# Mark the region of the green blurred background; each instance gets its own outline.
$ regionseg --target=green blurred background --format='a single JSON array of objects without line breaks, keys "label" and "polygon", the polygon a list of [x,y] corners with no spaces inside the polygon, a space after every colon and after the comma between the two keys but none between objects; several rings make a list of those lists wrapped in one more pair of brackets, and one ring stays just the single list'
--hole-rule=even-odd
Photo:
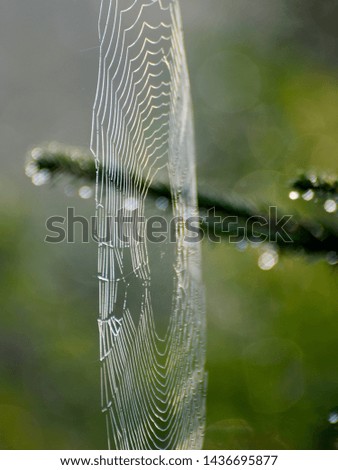
[{"label": "green blurred background", "polygon": [[[100,405],[97,317],[96,244],[44,244],[46,218],[52,215],[66,215],[66,206],[73,206],[80,215],[93,215],[95,201],[65,196],[62,185],[35,188],[24,174],[26,150],[51,139],[88,149],[98,61],[97,19],[99,2],[92,0],[10,0],[3,0],[0,18],[0,110],[1,114],[0,233],[0,449],[106,449],[105,427]],[[198,179],[202,185],[227,193],[234,191],[254,202],[273,202],[285,212],[323,216],[323,209],[300,200],[293,202],[288,199],[288,181],[301,169],[337,173],[338,135],[338,2],[333,0],[235,0],[181,0],[195,114]],[[331,410],[338,406],[338,331],[337,276],[325,260],[313,260],[300,256],[283,256],[271,271],[260,270],[257,264],[260,249],[250,248],[243,252],[228,244],[215,245],[203,244],[203,272],[207,296],[208,345],[207,362],[209,381],[205,448],[312,449],[338,446],[336,427],[327,421]]]}]

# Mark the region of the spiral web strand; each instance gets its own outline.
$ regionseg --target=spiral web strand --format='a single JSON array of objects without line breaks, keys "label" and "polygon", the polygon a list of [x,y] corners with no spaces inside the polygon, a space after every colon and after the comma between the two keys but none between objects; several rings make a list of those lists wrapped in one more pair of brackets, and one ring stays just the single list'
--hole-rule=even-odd
[{"label": "spiral web strand", "polygon": [[[191,100],[182,33],[179,5],[177,0],[102,0],[99,21],[100,57],[97,91],[93,113],[92,148],[98,169],[103,167],[105,172],[98,172],[96,192],[99,243],[98,260],[100,308],[99,315],[102,409],[106,416],[109,446],[118,449],[197,449],[202,447],[205,413],[205,318],[202,286],[200,276],[200,248],[198,243],[188,243],[185,239],[185,219],[197,214]],[[155,318],[162,313],[152,309],[151,270],[146,239],[122,241],[116,224],[108,224],[119,212],[128,217],[131,201],[140,216],[144,215],[148,184],[161,174],[166,174],[170,182],[172,197],[173,216],[181,218],[182,223],[177,225],[174,261],[174,279],[166,334],[158,335]],[[144,236],[146,230],[143,223],[141,230]]]}]

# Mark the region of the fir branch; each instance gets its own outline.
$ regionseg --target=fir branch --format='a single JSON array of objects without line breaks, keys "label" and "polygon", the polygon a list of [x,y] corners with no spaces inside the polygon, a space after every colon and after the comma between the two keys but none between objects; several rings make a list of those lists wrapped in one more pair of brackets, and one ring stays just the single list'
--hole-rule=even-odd
[{"label": "fir branch", "polygon": [[76,148],[70,147],[64,147],[53,144],[51,146],[47,147],[36,148],[31,151],[26,167],[26,171],[31,168],[34,175],[34,166],[36,171],[48,171],[51,177],[54,178],[60,175],[68,175],[91,183],[95,182],[96,176],[96,167],[94,159],[86,156]]},{"label": "fir branch", "polygon": [[[212,228],[215,235],[222,238],[228,238],[235,243],[245,239],[252,242],[265,241],[269,235],[269,240],[282,251],[301,252],[311,255],[331,256],[335,259],[338,246],[338,234],[336,228],[315,220],[300,220],[294,214],[284,228],[289,240],[281,237],[275,222],[271,217],[267,209],[261,210],[237,196],[227,197],[200,190],[198,194],[198,203],[202,219],[203,228],[208,230]],[[123,181],[126,176],[121,170],[112,172],[109,176],[104,168],[97,168],[93,158],[82,153],[77,148],[57,146],[35,149],[31,153],[26,168],[31,168],[27,175],[31,176],[36,172],[47,171],[51,179],[60,176],[68,175],[76,180],[81,180],[92,184],[103,175],[107,176],[114,180],[115,186],[119,186],[119,181]],[[317,180],[304,176],[293,182],[293,188],[299,190],[306,191],[310,189],[332,194],[336,194],[337,188],[337,182],[330,183],[321,179]],[[169,186],[163,183],[155,182],[150,185],[146,195],[155,198],[164,197],[171,201],[171,192]],[[129,180],[141,189],[146,185],[147,181],[135,181],[134,175],[128,175]],[[213,223],[210,214],[223,220],[223,222]],[[258,227],[263,218],[267,221],[267,225],[263,227]],[[278,219],[282,218],[282,214],[278,214]]]},{"label": "fir branch", "polygon": [[301,174],[298,178],[291,182],[291,187],[295,190],[304,193],[308,191],[313,191],[317,197],[326,199],[330,197],[338,197],[338,181],[336,177],[330,176],[318,176],[314,174]]}]

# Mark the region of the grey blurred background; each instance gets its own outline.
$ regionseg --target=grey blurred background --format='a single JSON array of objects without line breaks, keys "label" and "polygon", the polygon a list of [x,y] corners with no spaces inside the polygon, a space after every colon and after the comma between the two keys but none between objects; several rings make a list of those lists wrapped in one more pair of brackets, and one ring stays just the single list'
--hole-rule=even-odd
[{"label": "grey blurred background", "polygon": [[[0,139],[1,143],[0,208],[0,449],[82,449],[106,447],[104,422],[100,410],[97,319],[96,244],[45,245],[45,220],[51,215],[65,215],[67,206],[73,206],[79,214],[91,216],[94,212],[94,199],[67,198],[61,185],[34,187],[24,173],[26,151],[43,142],[56,141],[88,149],[98,64],[97,20],[100,2],[92,0],[27,0],[23,2],[3,0],[0,10]],[[313,211],[305,201],[291,202],[288,198],[288,182],[298,169],[337,172],[338,128],[338,1],[240,0],[181,0],[182,11],[195,114],[198,182],[224,193],[234,191],[255,202],[271,202],[286,210],[308,216]],[[203,244],[203,272],[207,295],[209,383],[205,448],[337,448],[337,427],[328,421],[338,403],[337,278],[325,261],[286,256],[268,273],[258,268],[259,249],[248,248],[244,253],[224,244],[218,246]]]}]

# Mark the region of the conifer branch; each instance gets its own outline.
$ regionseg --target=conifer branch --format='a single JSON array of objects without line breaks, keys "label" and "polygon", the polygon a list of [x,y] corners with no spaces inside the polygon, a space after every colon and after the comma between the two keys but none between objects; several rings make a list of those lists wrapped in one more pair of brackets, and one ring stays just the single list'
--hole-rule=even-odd
[{"label": "conifer branch", "polygon": [[[326,256],[332,265],[337,263],[338,235],[337,226],[314,220],[301,220],[293,215],[285,225],[284,229],[288,237],[281,237],[275,222],[271,217],[267,206],[265,210],[261,210],[238,196],[222,197],[209,191],[198,191],[198,203],[204,228],[210,229],[212,223],[215,235],[229,239],[235,243],[244,238],[248,241],[257,242],[267,240],[267,236],[280,251],[299,252],[314,255]],[[26,168],[26,173],[32,177],[40,172],[47,172],[51,180],[61,176],[69,176],[75,181],[80,181],[94,184],[98,176],[105,173],[105,169],[100,167],[97,171],[94,159],[74,148],[52,146],[35,149],[31,152]],[[294,190],[303,191],[313,190],[322,194],[337,195],[337,181],[330,181],[303,175],[292,183]],[[154,182],[149,187],[147,196],[154,198],[164,197],[171,201],[171,192],[169,186],[164,183]],[[119,170],[108,176],[114,179],[117,188],[118,182],[127,177]],[[211,212],[216,217],[220,218],[224,222],[213,223],[210,219]],[[148,182],[139,180],[136,187],[141,187]],[[263,227],[259,226],[263,218],[268,223]],[[129,180],[136,185],[133,175],[128,175]],[[283,216],[279,212],[278,219]]]}]

